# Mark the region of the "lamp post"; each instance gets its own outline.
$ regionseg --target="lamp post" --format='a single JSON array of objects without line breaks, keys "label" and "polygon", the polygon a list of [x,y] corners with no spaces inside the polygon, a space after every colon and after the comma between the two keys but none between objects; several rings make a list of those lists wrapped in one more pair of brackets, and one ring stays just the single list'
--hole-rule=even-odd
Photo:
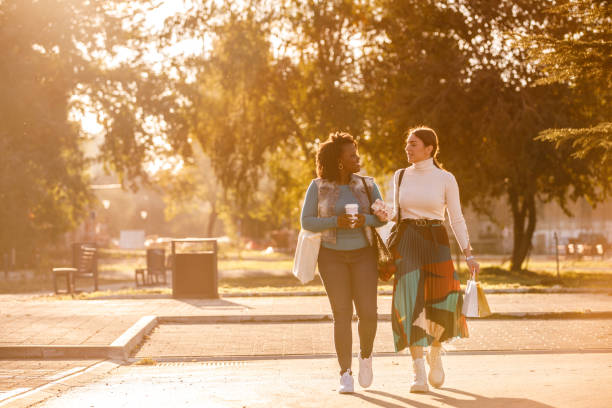
[{"label": "lamp post", "polygon": [[148,212],[145,210],[141,210],[140,212],[140,216],[143,221],[143,228],[145,237],[145,241],[144,243],[146,248],[146,232],[147,234],[146,227],[146,221],[148,217]]},{"label": "lamp post", "polygon": [[101,202],[104,209],[103,213],[104,212],[102,228],[102,236],[104,240],[104,245],[108,245],[110,241],[110,228],[109,224],[110,224],[109,210],[111,205],[111,201],[107,199],[103,199]]},{"label": "lamp post", "polygon": [[559,249],[558,251],[559,244],[557,232],[554,232],[555,249],[556,265],[557,279],[560,283],[561,279],[560,275],[559,258]]}]

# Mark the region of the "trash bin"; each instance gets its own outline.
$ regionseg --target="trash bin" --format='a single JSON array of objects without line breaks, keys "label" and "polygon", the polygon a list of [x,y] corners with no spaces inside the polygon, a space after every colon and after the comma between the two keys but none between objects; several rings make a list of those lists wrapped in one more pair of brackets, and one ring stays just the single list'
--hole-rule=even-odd
[{"label": "trash bin", "polygon": [[217,241],[214,239],[178,239],[172,241],[172,293],[174,298],[218,298],[217,265]]}]

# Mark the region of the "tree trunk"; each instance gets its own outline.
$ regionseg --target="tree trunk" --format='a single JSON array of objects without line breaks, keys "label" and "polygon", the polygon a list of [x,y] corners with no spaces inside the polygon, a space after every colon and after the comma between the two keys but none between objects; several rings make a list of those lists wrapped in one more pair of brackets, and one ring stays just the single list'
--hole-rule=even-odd
[{"label": "tree trunk", "polygon": [[514,226],[513,237],[514,239],[511,260],[511,271],[521,271],[522,265],[532,246],[532,239],[536,224],[536,214],[535,195],[527,193],[525,194],[517,194],[509,193],[509,199],[512,209]]},{"label": "tree trunk", "polygon": [[218,214],[217,215],[216,207],[216,203],[217,202],[214,201],[210,202],[211,206],[211,210],[209,216],[207,228],[207,237],[213,237],[215,231],[215,227]]}]

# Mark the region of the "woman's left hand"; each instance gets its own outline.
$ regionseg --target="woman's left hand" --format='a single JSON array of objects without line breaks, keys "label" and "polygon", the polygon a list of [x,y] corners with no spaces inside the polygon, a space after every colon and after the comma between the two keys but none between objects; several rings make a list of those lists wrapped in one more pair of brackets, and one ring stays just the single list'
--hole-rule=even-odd
[{"label": "woman's left hand", "polygon": [[389,216],[387,212],[383,210],[376,210],[372,213],[382,222],[388,222],[389,220]]},{"label": "woman's left hand", "polygon": [[480,270],[480,266],[478,262],[474,259],[471,259],[466,261],[469,270],[471,274],[474,279],[477,279]]},{"label": "woman's left hand", "polygon": [[356,219],[356,221],[351,228],[358,228],[362,227],[365,223],[366,219],[364,215],[362,214],[357,214]]}]

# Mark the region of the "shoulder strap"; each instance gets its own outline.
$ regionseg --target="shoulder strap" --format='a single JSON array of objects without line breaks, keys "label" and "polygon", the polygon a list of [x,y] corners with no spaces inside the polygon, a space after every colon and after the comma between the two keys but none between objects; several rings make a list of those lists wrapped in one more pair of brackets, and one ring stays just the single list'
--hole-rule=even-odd
[{"label": "shoulder strap", "polygon": [[368,199],[370,206],[373,204],[372,201],[371,194],[368,187],[364,177],[360,177],[363,183]]},{"label": "shoulder strap", "polygon": [[401,219],[401,207],[399,203],[399,191],[401,184],[403,176],[404,176],[405,168],[402,168],[400,172],[398,179],[398,183],[396,187],[396,193],[395,201],[397,204],[397,218],[396,222],[399,222]]},{"label": "shoulder strap", "polygon": [[[368,187],[364,177],[361,177],[368,199],[370,206],[370,212],[371,210],[372,200],[370,191]],[[374,226],[370,226],[373,235],[374,243],[371,244],[376,248],[376,242],[377,236],[379,241],[380,241],[380,237]],[[369,241],[368,237],[366,233],[365,229],[363,229],[365,237],[366,237],[366,241]]]}]

